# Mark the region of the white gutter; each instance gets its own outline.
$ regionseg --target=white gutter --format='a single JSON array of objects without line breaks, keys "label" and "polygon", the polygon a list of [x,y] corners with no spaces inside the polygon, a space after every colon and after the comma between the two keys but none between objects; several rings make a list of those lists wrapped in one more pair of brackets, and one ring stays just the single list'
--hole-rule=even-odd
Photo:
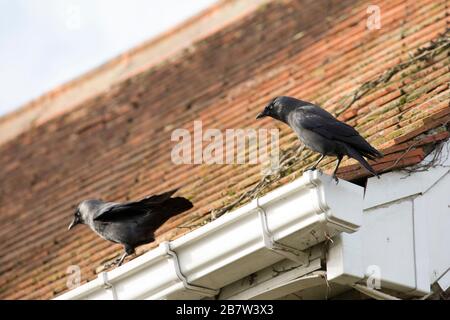
[{"label": "white gutter", "polygon": [[342,232],[352,233],[357,230],[362,223],[363,201],[363,188],[340,179],[338,186],[332,178],[317,171],[308,171],[300,178],[271,192],[264,196],[224,216],[171,242],[161,243],[159,247],[109,272],[99,274],[98,278],[58,297],[55,299],[197,299],[216,296],[222,287],[269,266],[286,258],[301,263],[305,266],[309,264],[309,256],[302,251]]}]

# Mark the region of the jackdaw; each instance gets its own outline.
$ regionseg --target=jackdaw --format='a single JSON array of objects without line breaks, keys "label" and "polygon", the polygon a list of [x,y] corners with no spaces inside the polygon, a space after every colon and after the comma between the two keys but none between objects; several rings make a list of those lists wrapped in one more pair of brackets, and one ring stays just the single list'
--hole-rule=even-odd
[{"label": "jackdaw", "polygon": [[355,159],[366,169],[375,176],[379,176],[363,157],[374,160],[383,156],[383,154],[374,148],[352,127],[336,119],[329,113],[320,107],[308,102],[285,96],[281,96],[273,99],[255,119],[259,119],[268,116],[285,123],[291,127],[296,133],[305,146],[316,152],[320,153],[321,157],[318,160],[309,170],[315,170],[318,165],[325,156],[333,156],[337,157],[337,163],[333,173],[333,178],[338,182],[336,175],[339,165],[344,155]]},{"label": "jackdaw", "polygon": [[119,203],[107,202],[100,200],[85,200],[80,203],[68,228],[69,230],[78,224],[86,224],[96,233],[101,237],[112,242],[123,244],[125,251],[123,255],[115,260],[112,264],[118,263],[119,267],[123,262],[125,257],[134,253],[136,247],[154,241],[154,232],[166,221],[173,216],[193,208],[192,202],[182,197],[170,197],[178,190],[176,189],[162,194],[150,196],[136,202]]}]

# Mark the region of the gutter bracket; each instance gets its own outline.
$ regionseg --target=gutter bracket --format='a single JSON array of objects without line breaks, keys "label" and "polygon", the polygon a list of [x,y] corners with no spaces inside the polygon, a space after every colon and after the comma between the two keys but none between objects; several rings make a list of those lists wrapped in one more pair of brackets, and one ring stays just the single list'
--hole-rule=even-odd
[{"label": "gutter bracket", "polygon": [[356,290],[374,299],[379,300],[402,300],[398,298],[380,291],[358,284],[354,284],[352,287]]},{"label": "gutter bracket", "polygon": [[170,248],[170,241],[161,242],[159,246],[162,247],[166,255],[173,260],[175,271],[178,278],[183,284],[184,288],[189,291],[193,291],[207,296],[216,296],[219,292],[219,290],[204,287],[196,285],[190,284],[187,279],[183,274],[181,270],[179,260],[177,255],[175,251]]},{"label": "gutter bracket", "polygon": [[292,261],[299,263],[304,266],[308,266],[310,262],[309,259],[309,255],[303,251],[297,249],[283,244],[275,241],[273,234],[270,231],[268,227],[267,216],[265,209],[259,204],[259,198],[255,199],[256,208],[257,208],[261,223],[263,239],[266,248],[273,251],[278,254]]},{"label": "gutter bracket", "polygon": [[102,287],[106,290],[111,290],[112,294],[112,299],[114,300],[118,300],[117,293],[113,285],[113,284],[110,283],[108,279],[107,272],[101,272],[98,276],[98,278],[100,278],[102,282]]}]

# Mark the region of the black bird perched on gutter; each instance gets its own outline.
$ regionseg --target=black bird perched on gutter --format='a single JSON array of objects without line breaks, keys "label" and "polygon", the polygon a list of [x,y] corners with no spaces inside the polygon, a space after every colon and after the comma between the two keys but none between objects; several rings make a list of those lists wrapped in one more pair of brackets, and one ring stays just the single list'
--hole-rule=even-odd
[{"label": "black bird perched on gutter", "polygon": [[325,156],[333,156],[337,157],[337,163],[332,177],[338,182],[336,175],[339,165],[344,155],[355,159],[366,169],[375,176],[379,176],[364,158],[365,157],[371,160],[383,157],[383,154],[374,148],[352,127],[338,120],[325,110],[311,103],[286,96],[281,96],[273,99],[265,108],[262,112],[257,115],[257,119],[268,116],[283,122],[290,126],[297,134],[300,140],[310,149],[321,154],[321,158],[309,169],[314,171]]},{"label": "black bird perched on gutter", "polygon": [[192,202],[182,197],[170,197],[178,190],[176,189],[162,194],[150,196],[136,202],[119,203],[105,202],[98,200],[85,200],[80,203],[75,213],[73,220],[68,228],[69,230],[78,224],[86,224],[96,233],[101,237],[112,242],[123,244],[125,250],[124,254],[112,263],[121,265],[126,256],[133,254],[137,246],[154,241],[154,232],[166,221],[173,216],[193,208]]}]

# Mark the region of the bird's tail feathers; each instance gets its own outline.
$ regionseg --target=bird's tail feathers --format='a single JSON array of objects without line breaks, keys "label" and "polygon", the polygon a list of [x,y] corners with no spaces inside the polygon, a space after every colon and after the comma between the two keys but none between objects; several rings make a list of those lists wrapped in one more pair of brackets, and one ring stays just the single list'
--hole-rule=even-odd
[{"label": "bird's tail feathers", "polygon": [[187,199],[183,197],[177,197],[173,198],[170,198],[165,201],[164,200],[163,206],[167,208],[167,211],[170,216],[173,216],[188,210],[192,208],[193,204]]},{"label": "bird's tail feathers", "polygon": [[371,152],[371,153],[363,151],[364,152],[360,152],[363,156],[370,160],[377,160],[375,159],[384,157],[384,154],[383,154],[377,150],[376,151],[375,149],[376,153]]},{"label": "bird's tail feathers", "polygon": [[371,160],[374,160],[378,158],[381,158],[385,155],[379,151],[371,146],[372,145],[368,144],[368,150],[364,150],[362,153],[365,157]]},{"label": "bird's tail feathers", "polygon": [[[363,157],[360,153],[351,147],[350,146],[346,146],[348,154],[349,157],[353,158],[359,162],[363,167],[375,176],[379,176],[378,175],[375,171],[370,165]],[[370,159],[373,159],[369,157],[367,157]]]}]

